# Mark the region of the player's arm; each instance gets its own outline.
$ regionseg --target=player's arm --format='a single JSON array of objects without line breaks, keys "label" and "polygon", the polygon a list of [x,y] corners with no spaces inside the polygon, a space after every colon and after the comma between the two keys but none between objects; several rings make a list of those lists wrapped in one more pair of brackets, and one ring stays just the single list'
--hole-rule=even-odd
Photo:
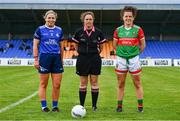
[{"label": "player's arm", "polygon": [[143,52],[146,46],[145,38],[144,36],[141,40],[140,38],[140,52]]},{"label": "player's arm", "polygon": [[80,38],[79,31],[81,30],[76,30],[76,31],[73,35],[71,39],[71,40],[77,44],[79,43]]},{"label": "player's arm", "polygon": [[76,42],[74,46],[75,46],[75,50],[77,53],[78,48],[78,44]]},{"label": "player's arm", "polygon": [[116,51],[116,49],[118,40],[117,29],[114,31],[113,42],[113,46],[115,53]]},{"label": "player's arm", "polygon": [[100,44],[99,47],[99,51],[98,49],[100,55],[101,51],[102,53],[103,48],[103,44]]},{"label": "player's arm", "polygon": [[59,43],[60,48],[61,50],[61,54],[60,52],[61,56],[60,54],[61,57],[62,64],[63,62],[64,49],[64,46],[63,41]]},{"label": "player's arm", "polygon": [[116,50],[117,42],[118,40],[115,38],[113,38],[113,46],[114,50]]},{"label": "player's arm", "polygon": [[78,55],[78,51],[77,53],[78,49],[78,44],[76,43],[74,43],[74,45],[75,51],[74,49],[73,54],[72,58],[74,56],[75,59]]},{"label": "player's arm", "polygon": [[103,48],[103,43],[104,43],[108,40],[106,39],[105,38],[103,32],[100,30],[99,36],[100,38],[98,41],[99,48],[98,49],[99,54],[102,52]]},{"label": "player's arm", "polygon": [[34,65],[36,69],[39,69],[39,65],[38,56],[39,53],[38,53],[39,39],[34,38],[33,43],[33,49],[34,61]]},{"label": "player's arm", "polygon": [[143,52],[146,46],[145,40],[145,36],[143,31],[142,28],[140,28],[138,34],[139,39],[140,43],[140,53]]}]

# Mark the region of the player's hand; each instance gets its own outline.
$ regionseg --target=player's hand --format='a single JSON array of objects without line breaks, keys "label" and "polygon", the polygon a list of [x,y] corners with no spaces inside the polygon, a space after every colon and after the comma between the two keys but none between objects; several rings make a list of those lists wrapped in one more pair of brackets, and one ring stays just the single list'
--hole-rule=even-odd
[{"label": "player's hand", "polygon": [[38,60],[34,60],[34,66],[38,71],[40,67],[39,65],[39,61]]}]

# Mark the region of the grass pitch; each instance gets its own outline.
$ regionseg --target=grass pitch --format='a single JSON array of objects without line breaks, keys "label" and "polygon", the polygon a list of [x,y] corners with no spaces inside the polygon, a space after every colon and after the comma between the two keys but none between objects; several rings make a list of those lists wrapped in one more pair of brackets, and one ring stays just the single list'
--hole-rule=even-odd
[{"label": "grass pitch", "polygon": [[[126,82],[125,96],[123,102],[123,113],[118,113],[115,111],[117,102],[116,96],[117,84],[116,76],[114,72],[114,67],[103,67],[101,76],[99,77],[100,93],[98,103],[98,108],[97,112],[93,112],[91,108],[91,100],[90,87],[89,85],[86,99],[85,106],[87,113],[86,117],[80,120],[180,120],[180,68],[176,67],[147,67],[143,68],[142,79],[143,86],[144,90],[144,113],[137,113],[137,100],[135,94],[135,90],[131,79],[129,74]],[[75,67],[65,67],[65,71],[61,85],[61,95],[59,101],[59,106],[62,111],[61,113],[42,113],[38,96],[36,96],[10,109],[0,113],[0,120],[77,120],[72,118],[70,113],[73,106],[80,103],[79,102],[78,92],[79,88],[79,77],[75,73]],[[39,82],[38,75],[36,71],[33,67],[0,67],[0,110],[5,107],[14,103],[34,93],[38,88]],[[48,107],[52,108],[51,107],[51,79],[49,82],[47,93],[47,97]]]}]

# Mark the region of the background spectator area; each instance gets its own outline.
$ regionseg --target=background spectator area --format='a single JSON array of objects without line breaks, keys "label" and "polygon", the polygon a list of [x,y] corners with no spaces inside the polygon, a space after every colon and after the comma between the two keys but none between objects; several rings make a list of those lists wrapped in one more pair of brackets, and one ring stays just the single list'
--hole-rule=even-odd
[{"label": "background spectator area", "polygon": [[[167,58],[176,59],[180,58],[180,53],[179,55],[180,49],[180,41],[168,41],[150,40],[146,40],[146,45],[147,45],[143,53],[140,54],[140,57],[143,58]],[[0,58],[33,58],[33,52],[32,47],[33,43],[32,39],[28,39],[30,40],[0,40]],[[68,59],[77,58],[78,53],[76,51],[76,45],[75,43],[64,40],[63,43],[64,55],[64,59]],[[102,58],[107,59],[114,59],[115,57],[115,51],[113,50],[112,41],[113,40],[108,40],[107,42],[103,43],[103,49],[100,55],[101,55]]]}]

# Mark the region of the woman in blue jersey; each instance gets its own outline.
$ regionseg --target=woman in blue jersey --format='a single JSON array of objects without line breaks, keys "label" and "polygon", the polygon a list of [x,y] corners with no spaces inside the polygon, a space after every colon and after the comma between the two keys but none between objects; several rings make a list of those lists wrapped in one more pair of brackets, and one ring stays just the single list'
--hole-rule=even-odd
[{"label": "woman in blue jersey", "polygon": [[34,64],[35,68],[39,71],[40,82],[39,89],[39,95],[42,107],[42,111],[44,112],[48,112],[51,110],[47,107],[46,100],[46,91],[48,83],[49,77],[50,75],[52,79],[52,111],[55,112],[59,112],[58,103],[58,101],[60,93],[60,86],[62,78],[63,69],[63,65],[62,61],[63,57],[63,48],[61,43],[63,34],[61,27],[55,26],[55,23],[57,18],[57,14],[52,10],[50,10],[45,13],[44,17],[45,21],[45,25],[39,26],[36,30],[34,34],[33,50],[34,58]]}]

